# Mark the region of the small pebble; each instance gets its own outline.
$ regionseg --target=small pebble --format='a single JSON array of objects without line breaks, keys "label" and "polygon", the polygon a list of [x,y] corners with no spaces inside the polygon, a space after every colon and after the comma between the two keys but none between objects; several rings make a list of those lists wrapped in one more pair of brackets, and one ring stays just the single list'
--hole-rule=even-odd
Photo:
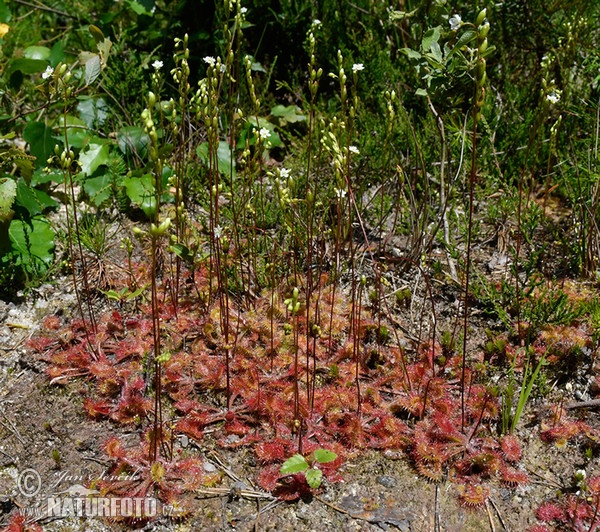
[{"label": "small pebble", "polygon": [[376,481],[381,485],[387,488],[392,488],[396,486],[397,482],[395,478],[387,475],[381,475],[376,477]]}]

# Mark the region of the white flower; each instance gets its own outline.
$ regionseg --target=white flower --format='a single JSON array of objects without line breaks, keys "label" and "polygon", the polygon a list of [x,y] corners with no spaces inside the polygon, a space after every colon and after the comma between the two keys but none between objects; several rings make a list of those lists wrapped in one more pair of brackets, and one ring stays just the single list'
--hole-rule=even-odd
[{"label": "white flower", "polygon": [[218,225],[214,227],[214,237],[217,239],[221,238],[221,237],[223,234],[223,228],[219,225]]},{"label": "white flower", "polygon": [[556,90],[554,90],[546,95],[546,100],[552,104],[557,104],[560,100],[560,92]]},{"label": "white flower", "polygon": [[226,70],[226,65],[222,64],[221,63],[219,68],[220,72],[220,73],[224,73]]},{"label": "white flower", "polygon": [[360,153],[357,147],[353,145],[352,145],[348,147],[350,153],[356,154],[358,155]]},{"label": "white flower", "polygon": [[321,25],[321,21],[319,19],[315,19],[314,21],[313,19],[312,25],[316,27],[316,26],[320,26]]},{"label": "white flower", "polygon": [[356,63],[358,64],[353,64],[352,69],[353,73],[364,70],[364,65],[361,63]]},{"label": "white flower", "polygon": [[346,190],[342,189],[336,188],[334,192],[335,192],[336,197],[339,199],[343,199],[347,194]]},{"label": "white flower", "polygon": [[42,74],[42,78],[44,79],[48,79],[53,76],[54,72],[54,70],[51,66],[47,66],[45,71]]},{"label": "white flower", "polygon": [[268,128],[264,128],[264,127],[259,130],[259,137],[263,140],[267,140],[270,138],[271,134],[270,130]]},{"label": "white flower", "polygon": [[462,20],[460,15],[456,14],[449,19],[449,21],[450,27],[452,31],[456,31],[460,28],[462,24]]},{"label": "white flower", "polygon": [[156,70],[160,70],[163,66],[163,62],[159,60],[156,60],[152,63],[152,67]]},{"label": "white flower", "polygon": [[202,60],[210,66],[214,66],[216,61],[215,62],[215,58],[211,56],[207,56],[203,58],[204,59]]},{"label": "white flower", "polygon": [[241,7],[240,12],[242,14],[246,14],[248,10],[247,7]]},{"label": "white flower", "polygon": [[287,179],[290,175],[290,170],[285,168],[280,168],[279,170],[279,174],[281,178]]}]

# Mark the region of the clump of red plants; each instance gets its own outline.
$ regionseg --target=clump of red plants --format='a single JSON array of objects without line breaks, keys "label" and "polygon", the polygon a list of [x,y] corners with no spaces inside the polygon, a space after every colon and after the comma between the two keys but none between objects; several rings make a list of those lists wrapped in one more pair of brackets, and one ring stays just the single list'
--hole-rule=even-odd
[{"label": "clump of red plants", "polygon": [[542,522],[531,527],[528,532],[552,532],[566,530],[570,530],[578,532],[592,532],[600,529],[600,476],[593,476],[581,482],[576,493],[568,493],[557,498],[545,501],[536,511],[536,518]]},{"label": "clump of red plants", "polygon": [[[166,290],[159,293],[157,308],[161,325],[160,388],[158,400],[149,369],[154,342],[150,305],[139,304],[135,310],[114,310],[103,315],[92,332],[81,319],[63,327],[57,317],[46,318],[43,335],[30,340],[29,347],[48,363],[47,371],[52,383],[63,385],[75,377],[86,380],[84,407],[89,417],[137,427],[142,437],[137,447],[130,448],[114,436],[104,445],[115,476],[138,470],[136,481],[109,482],[97,487],[105,494],[145,495],[153,493],[167,503],[184,500],[184,493],[201,485],[212,485],[220,479],[205,473],[197,456],[174,453],[174,440],[183,434],[197,442],[209,436],[223,448],[252,447],[261,467],[256,483],[283,499],[295,499],[311,492],[302,475],[281,476],[280,465],[296,452],[307,456],[317,448],[333,450],[339,458],[322,466],[324,477],[331,482],[341,478],[337,470],[343,462],[367,448],[406,452],[421,475],[433,483],[447,479],[458,485],[459,498],[466,507],[480,507],[489,495],[488,481],[498,480],[510,488],[527,481],[527,475],[517,466],[521,456],[520,444],[513,435],[495,436],[499,410],[498,399],[482,382],[476,370],[461,367],[463,357],[443,350],[437,342],[422,343],[411,360],[403,348],[392,344],[380,318],[373,319],[365,309],[352,304],[325,274],[313,285],[309,301],[302,300],[303,280],[299,276],[278,289],[264,291],[249,304],[216,297],[210,270],[201,266],[189,272],[182,268],[181,294],[175,305]],[[153,459],[149,441],[160,447],[159,458]],[[288,309],[295,297],[299,302],[293,313]],[[223,335],[224,312],[230,333]]]}]

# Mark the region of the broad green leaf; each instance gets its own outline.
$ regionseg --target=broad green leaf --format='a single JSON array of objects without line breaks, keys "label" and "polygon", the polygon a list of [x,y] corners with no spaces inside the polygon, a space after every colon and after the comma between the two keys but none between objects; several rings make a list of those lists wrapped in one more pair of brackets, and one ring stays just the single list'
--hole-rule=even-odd
[{"label": "broad green leaf", "polygon": [[466,45],[472,41],[476,36],[476,31],[471,29],[467,30],[460,36],[455,45],[450,52],[450,55],[452,55],[458,51],[459,51]]},{"label": "broad green leaf", "polygon": [[23,132],[23,138],[30,144],[30,154],[36,157],[36,167],[42,167],[47,165],[47,159],[54,154],[54,147],[56,143],[55,139],[53,137],[53,131],[42,122],[29,122],[26,126]]},{"label": "broad green leaf", "polygon": [[422,55],[421,53],[415,50],[408,48],[404,48],[400,50],[410,58],[408,59],[415,59],[417,60],[421,59]]},{"label": "broad green leaf", "polygon": [[428,52],[431,48],[434,43],[438,43],[439,39],[441,35],[441,25],[433,28],[428,29],[422,39],[421,48],[423,52]]},{"label": "broad green leaf", "polygon": [[17,183],[17,187],[16,200],[15,204],[25,209],[31,217],[41,214],[48,209],[57,207],[58,203],[44,191],[36,189],[30,186],[21,178]]},{"label": "broad green leaf", "polygon": [[32,218],[29,224],[22,220],[13,220],[9,228],[9,235],[13,249],[19,256],[16,262],[29,271],[34,272],[44,271],[51,265],[53,258],[54,240],[55,234],[47,220],[43,216]]},{"label": "broad green leaf", "polygon": [[152,181],[152,177],[149,173],[139,177],[125,177],[123,181],[127,195],[133,203],[138,205],[146,215],[148,218],[152,218],[156,212],[156,205],[155,190]]},{"label": "broad green leaf", "polygon": [[99,54],[92,54],[92,56],[85,61],[85,84],[90,85],[98,78],[101,72],[101,62]]},{"label": "broad green leaf", "polygon": [[306,115],[301,114],[301,110],[298,106],[292,105],[288,106],[278,105],[271,109],[271,115],[276,117],[280,119],[285,123],[294,123],[306,120]]},{"label": "broad green leaf", "polygon": [[94,98],[92,97],[82,97],[81,101],[78,103],[77,108],[80,116],[89,128],[102,126],[108,117],[109,107],[105,100],[101,97]]},{"label": "broad green leaf", "polygon": [[23,51],[23,55],[25,58],[39,60],[48,60],[51,54],[51,50],[44,46],[29,46]]},{"label": "broad green leaf", "polygon": [[0,179],[0,224],[11,220],[13,215],[13,211],[11,208],[15,199],[17,190],[16,182],[10,178]]},{"label": "broad green leaf", "polygon": [[11,14],[10,10],[7,8],[4,0],[0,0],[0,22],[2,23],[6,23],[10,21],[12,17]]},{"label": "broad green leaf", "polygon": [[65,117],[62,115],[58,118],[57,125],[59,129],[60,137],[60,142],[61,146],[64,138],[65,132],[70,147],[80,149],[89,142],[90,133],[85,122],[79,118],[71,115]]},{"label": "broad green leaf", "polygon": [[420,88],[416,90],[415,93],[417,96],[427,96],[427,90],[422,88]]},{"label": "broad green leaf", "polygon": [[63,41],[57,41],[52,47],[50,55],[48,59],[52,67],[56,67],[60,62],[65,62],[66,58],[66,53],[65,55],[64,49],[65,45]]},{"label": "broad green leaf", "polygon": [[88,176],[92,175],[100,165],[103,165],[107,163],[109,154],[109,145],[107,144],[102,145],[94,144],[90,144],[87,150],[79,155],[79,161],[82,171]]},{"label": "broad green leaf", "polygon": [[337,454],[331,450],[323,449],[318,449],[314,451],[314,459],[319,463],[326,463],[331,462],[337,459]]},{"label": "broad green leaf", "polygon": [[149,143],[149,138],[142,127],[138,126],[126,126],[117,133],[117,140],[119,148],[124,155],[136,155],[143,158],[145,156],[147,147]]},{"label": "broad green leaf", "polygon": [[111,177],[107,175],[95,177],[86,179],[83,185],[83,189],[90,199],[90,203],[97,207],[99,207],[107,201],[111,196],[113,191],[112,188],[112,181]]},{"label": "broad green leaf", "polygon": [[315,489],[321,486],[323,474],[321,470],[317,469],[310,469],[306,471],[305,476],[307,482],[311,488]]},{"label": "broad green leaf", "polygon": [[443,58],[440,46],[438,42],[434,42],[431,46],[430,51],[431,56],[439,63],[441,64],[443,62]]},{"label": "broad green leaf", "polygon": [[127,4],[128,3],[130,7],[136,14],[141,15],[151,16],[153,12],[146,8],[146,7],[143,2],[139,2],[135,0],[128,0]]},{"label": "broad green leaf", "polygon": [[280,473],[283,475],[295,474],[300,472],[305,471],[309,468],[308,464],[303,456],[299,454],[295,454],[283,463],[280,469]]},{"label": "broad green leaf", "polygon": [[59,184],[64,182],[64,175],[63,171],[57,168],[50,169],[49,172],[44,171],[44,168],[38,168],[32,175],[31,180],[29,184],[34,187],[42,184],[49,183],[54,183]]},{"label": "broad green leaf", "polygon": [[[232,153],[228,143],[225,141],[220,141],[217,150],[217,163],[219,172],[227,176],[236,177],[235,164],[235,159],[232,159]],[[209,163],[209,146],[208,142],[204,142],[197,147],[197,154],[207,166]]]},{"label": "broad green leaf", "polygon": [[45,71],[48,65],[48,62],[44,60],[25,58],[18,58],[13,61],[8,69],[8,73],[11,74],[16,71],[20,71],[24,74],[32,74]]}]

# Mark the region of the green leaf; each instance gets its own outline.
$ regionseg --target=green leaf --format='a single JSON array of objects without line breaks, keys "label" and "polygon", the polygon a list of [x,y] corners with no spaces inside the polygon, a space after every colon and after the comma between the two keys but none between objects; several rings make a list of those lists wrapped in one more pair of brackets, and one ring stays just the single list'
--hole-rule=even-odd
[{"label": "green leaf", "polygon": [[45,172],[43,168],[38,168],[32,175],[31,180],[29,184],[34,187],[40,185],[48,183],[54,183],[59,184],[64,182],[64,174],[62,170],[56,168],[52,169],[51,168],[49,172]]},{"label": "green leaf", "polygon": [[105,100],[101,97],[82,97],[81,101],[78,103],[77,108],[80,116],[89,128],[102,126],[108,117],[109,107]]},{"label": "green leaf", "polygon": [[101,62],[99,54],[93,54],[85,60],[85,84],[90,85],[98,78],[101,72]]},{"label": "green leaf", "polygon": [[12,17],[11,14],[10,10],[6,7],[5,2],[4,0],[0,0],[0,22],[2,23],[6,23],[10,21]]},{"label": "green leaf", "polygon": [[130,7],[136,14],[140,15],[151,16],[152,12],[145,7],[142,2],[139,2],[135,0],[128,0],[128,3]]},{"label": "green leaf", "polygon": [[41,167],[46,166],[48,158],[54,154],[54,147],[56,143],[53,137],[53,131],[42,122],[29,122],[26,126],[23,132],[23,138],[30,144],[30,154],[36,157],[36,167]]},{"label": "green leaf", "polygon": [[[232,153],[228,143],[225,141],[220,141],[217,150],[217,163],[219,172],[227,176],[236,177],[235,164],[235,159],[232,159]],[[197,154],[207,166],[209,163],[209,146],[208,142],[204,142],[197,147]]]},{"label": "green leaf", "polygon": [[152,218],[156,212],[156,205],[155,190],[152,181],[152,177],[149,173],[139,177],[125,177],[123,181],[127,195],[133,203],[138,205],[146,215],[148,218]]},{"label": "green leaf", "polygon": [[417,96],[427,96],[427,90],[422,88],[420,88],[416,90],[415,93]]},{"label": "green leaf", "polygon": [[54,208],[58,206],[58,202],[51,197],[46,192],[34,188],[30,186],[21,178],[17,183],[16,204],[25,209],[31,217],[41,214],[46,210],[50,208]]},{"label": "green leaf", "polygon": [[314,459],[319,463],[326,463],[331,462],[337,459],[337,454],[331,450],[323,449],[318,449],[314,451]]},{"label": "green leaf", "polygon": [[147,147],[149,143],[149,138],[142,127],[138,126],[126,126],[117,133],[117,140],[119,148],[124,155],[136,155],[143,158],[146,153]]},{"label": "green leaf", "polygon": [[16,262],[30,272],[41,272],[46,271],[51,264],[53,259],[54,242],[55,234],[47,220],[43,216],[32,218],[29,224],[22,220],[13,220],[9,228],[9,235],[12,245],[13,250],[20,255]]},{"label": "green leaf", "polygon": [[408,59],[413,59],[417,60],[421,59],[422,55],[421,53],[417,51],[410,48],[404,48],[400,50],[410,58]]},{"label": "green leaf", "polygon": [[90,136],[88,129],[88,127],[84,121],[77,117],[70,115],[65,116],[61,115],[57,121],[56,127],[59,128],[60,134],[60,142],[55,138],[58,144],[61,144],[65,134],[67,135],[68,142],[70,147],[80,149],[86,144]]},{"label": "green leaf", "polygon": [[9,75],[16,71],[20,71],[24,74],[32,74],[45,71],[47,66],[48,66],[48,62],[44,60],[24,58],[18,58],[13,61],[10,66],[8,70]]},{"label": "green leaf", "polygon": [[105,144],[104,145],[90,144],[87,150],[79,155],[79,161],[82,171],[88,176],[92,175],[98,167],[107,163],[109,154],[109,145]]},{"label": "green leaf", "polygon": [[56,67],[60,62],[65,62],[66,58],[66,55],[64,51],[65,46],[63,41],[57,41],[52,47],[50,55],[48,59],[52,67]]},{"label": "green leaf", "polygon": [[441,25],[433,28],[428,29],[422,39],[421,48],[423,52],[428,52],[431,48],[434,43],[437,44],[441,35]]},{"label": "green leaf", "polygon": [[309,469],[305,474],[306,480],[310,487],[315,489],[321,486],[323,474],[321,470],[317,469]]},{"label": "green leaf", "polygon": [[12,179],[8,178],[0,179],[0,223],[4,223],[11,220],[13,215],[13,211],[11,208],[16,197],[17,187],[16,182]]},{"label": "green leaf", "polygon": [[459,51],[466,45],[472,41],[476,36],[477,34],[475,30],[469,29],[464,32],[459,38],[454,46],[450,52],[450,56]]},{"label": "green leaf", "polygon": [[301,114],[301,110],[298,106],[292,105],[288,106],[278,105],[271,109],[271,115],[279,118],[282,123],[281,125],[285,125],[285,123],[294,123],[306,120],[306,115]]},{"label": "green leaf", "polygon": [[23,51],[23,55],[25,58],[37,60],[44,60],[44,61],[49,59],[51,53],[50,49],[44,46],[29,46]]},{"label": "green leaf", "polygon": [[286,460],[282,465],[279,472],[283,475],[295,474],[307,470],[309,466],[306,460],[303,456],[299,454],[295,454],[295,455]]},{"label": "green leaf", "polygon": [[94,206],[99,207],[105,203],[112,196],[112,178],[108,175],[101,175],[103,176],[94,177],[86,179],[83,185],[83,189],[90,199],[90,201]]}]

